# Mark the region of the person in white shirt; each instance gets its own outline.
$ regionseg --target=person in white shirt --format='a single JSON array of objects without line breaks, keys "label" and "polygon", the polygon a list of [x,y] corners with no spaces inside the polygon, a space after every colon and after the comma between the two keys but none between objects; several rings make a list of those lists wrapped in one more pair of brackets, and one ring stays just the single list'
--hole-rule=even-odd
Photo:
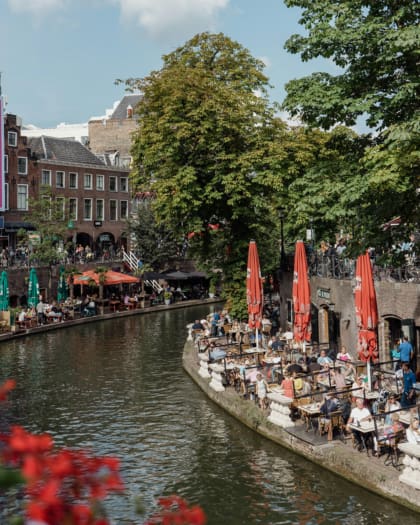
[{"label": "person in white shirt", "polygon": [[[347,425],[347,430],[350,430],[349,423],[357,426],[361,426],[362,422],[366,422],[371,420],[372,416],[368,408],[364,407],[364,400],[361,398],[356,398],[356,406],[352,410],[349,417]],[[359,451],[362,450],[363,444],[362,433],[352,428],[351,430],[358,446]]]}]

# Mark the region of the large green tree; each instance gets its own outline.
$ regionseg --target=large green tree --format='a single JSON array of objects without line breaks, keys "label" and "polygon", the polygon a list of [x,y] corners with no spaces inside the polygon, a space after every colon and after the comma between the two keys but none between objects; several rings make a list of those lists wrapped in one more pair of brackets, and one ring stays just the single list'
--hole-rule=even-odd
[{"label": "large green tree", "polygon": [[[380,224],[400,214],[407,232],[418,227],[418,181],[419,159],[418,151],[420,126],[419,109],[419,77],[420,5],[418,1],[402,0],[285,0],[286,6],[302,8],[300,22],[306,30],[305,35],[293,35],[286,43],[286,49],[301,56],[304,61],[319,57],[328,58],[340,68],[336,75],[322,72],[291,81],[286,86],[287,94],[283,107],[307,124],[327,129],[337,124],[354,125],[359,117],[365,117],[368,125],[376,131],[371,143],[367,144],[362,158],[354,157],[359,162],[353,174],[348,173],[348,186],[344,185],[340,200],[342,205],[350,210],[357,196],[357,216],[366,243],[370,244],[378,233]],[[322,177],[325,169],[330,170],[333,166],[325,166],[318,174]],[[328,189],[324,185],[320,195]]]},{"label": "large green tree", "polygon": [[283,122],[275,118],[275,108],[269,102],[268,95],[269,83],[263,72],[264,64],[240,45],[222,34],[203,33],[194,37],[183,46],[163,57],[163,67],[142,79],[127,80],[128,88],[141,90],[143,96],[136,110],[139,117],[139,126],[134,138],[132,151],[134,162],[133,179],[136,186],[155,191],[154,209],[158,220],[170,226],[179,235],[195,233],[190,239],[190,253],[200,261],[203,267],[221,267],[229,280],[244,281],[248,241],[254,237],[261,247],[262,259],[272,264],[278,247],[273,245],[272,232],[275,227],[278,194],[283,188],[279,170],[278,137],[284,130]]}]

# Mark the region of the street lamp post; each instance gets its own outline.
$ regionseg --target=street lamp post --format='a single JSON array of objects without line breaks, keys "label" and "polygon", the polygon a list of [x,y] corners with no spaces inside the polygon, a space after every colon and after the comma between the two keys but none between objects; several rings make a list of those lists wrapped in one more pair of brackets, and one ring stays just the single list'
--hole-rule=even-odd
[{"label": "street lamp post", "polygon": [[284,218],[285,216],[284,211],[281,207],[279,210],[280,227],[281,233],[281,239],[280,260],[280,267],[281,271],[286,269],[286,256],[284,246],[284,228],[283,230],[284,222]]}]

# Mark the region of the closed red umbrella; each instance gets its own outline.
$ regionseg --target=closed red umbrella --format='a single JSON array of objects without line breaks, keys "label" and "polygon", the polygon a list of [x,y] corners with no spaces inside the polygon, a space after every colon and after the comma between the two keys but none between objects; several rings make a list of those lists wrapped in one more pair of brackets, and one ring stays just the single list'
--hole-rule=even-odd
[{"label": "closed red umbrella", "polygon": [[294,339],[298,342],[310,342],[311,338],[311,301],[310,288],[308,276],[308,271],[305,247],[303,241],[297,241],[295,251],[294,265],[293,286],[292,290],[294,314]]},{"label": "closed red umbrella", "polygon": [[258,330],[261,326],[263,306],[263,293],[261,273],[257,247],[255,241],[250,241],[249,246],[247,268],[247,293],[248,315],[248,324],[251,329],[257,329],[257,347],[258,345]]},{"label": "closed red umbrella", "polygon": [[378,361],[377,335],[376,330],[378,322],[378,315],[376,295],[370,258],[368,253],[358,257],[356,264],[356,278],[355,299],[356,321],[358,328],[358,347],[359,357],[362,361],[369,362],[374,362]]}]

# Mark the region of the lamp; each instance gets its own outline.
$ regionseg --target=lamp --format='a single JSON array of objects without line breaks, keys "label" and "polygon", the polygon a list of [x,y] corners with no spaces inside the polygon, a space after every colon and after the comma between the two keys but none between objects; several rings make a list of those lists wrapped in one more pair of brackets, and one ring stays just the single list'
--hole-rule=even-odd
[{"label": "lamp", "polygon": [[286,267],[286,256],[284,246],[284,228],[283,230],[285,213],[283,208],[279,208],[279,212],[278,212],[280,223],[280,229],[281,237],[280,241],[281,245],[280,254],[280,269],[285,271]]}]

